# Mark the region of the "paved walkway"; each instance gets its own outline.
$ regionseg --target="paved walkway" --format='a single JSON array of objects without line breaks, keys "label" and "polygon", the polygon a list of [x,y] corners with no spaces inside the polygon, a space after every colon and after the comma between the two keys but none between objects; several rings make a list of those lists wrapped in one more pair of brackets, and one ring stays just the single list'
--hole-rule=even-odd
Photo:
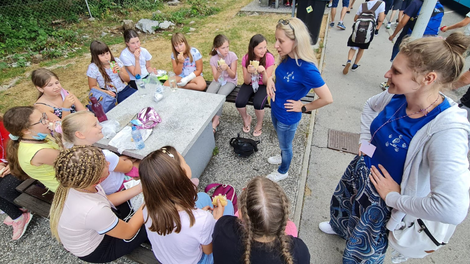
[{"label": "paved walkway", "polygon": [[[360,117],[363,105],[368,98],[380,92],[379,83],[385,80],[383,76],[391,65],[389,61],[393,44],[388,39],[389,34],[385,27],[381,27],[379,35],[375,37],[369,49],[364,54],[358,70],[347,75],[342,75],[343,65],[347,60],[347,53],[349,49],[346,45],[348,37],[351,33],[351,26],[355,11],[360,4],[356,3],[352,13],[346,15],[344,23],[347,29],[343,31],[335,27],[328,30],[324,58],[322,75],[333,94],[334,103],[317,111],[313,133],[313,141],[311,147],[309,167],[300,227],[300,236],[308,245],[312,258],[311,263],[333,264],[342,262],[342,255],[345,245],[345,241],[336,236],[323,234],[318,228],[318,223],[329,220],[329,203],[333,192],[342,174],[354,155],[333,150],[327,148],[328,130],[332,129],[355,133],[360,133]],[[423,259],[417,259],[406,262],[411,264],[438,263],[469,263],[469,244],[470,216],[458,227],[448,246],[440,250],[435,254]],[[447,21],[454,18],[445,14],[443,24],[447,26],[458,21]],[[448,95],[457,100],[463,91],[448,93]],[[389,255],[384,263],[391,263]],[[467,57],[467,65],[470,65],[470,59]]]}]

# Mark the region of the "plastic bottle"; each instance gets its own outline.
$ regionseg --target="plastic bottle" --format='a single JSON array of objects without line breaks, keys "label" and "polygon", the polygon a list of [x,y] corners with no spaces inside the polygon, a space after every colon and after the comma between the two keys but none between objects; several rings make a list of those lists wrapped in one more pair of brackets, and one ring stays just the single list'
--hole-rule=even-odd
[{"label": "plastic bottle", "polygon": [[163,89],[163,85],[160,83],[158,83],[156,88],[154,96],[154,101],[157,102],[164,98],[163,94],[164,90]]},{"label": "plastic bottle", "polygon": [[92,111],[95,115],[99,122],[102,122],[108,120],[107,116],[106,115],[102,106],[95,97],[91,96],[90,99],[91,103],[91,109]]},{"label": "plastic bottle", "polygon": [[137,128],[135,125],[133,127],[132,125],[132,130],[131,134],[137,149],[140,150],[144,148],[145,146],[144,142],[143,141],[141,133]]},{"label": "plastic bottle", "polygon": [[136,80],[135,81],[138,88],[138,89],[143,88],[141,89],[145,89],[145,84],[142,79],[140,75],[138,74],[134,77],[136,77]]}]

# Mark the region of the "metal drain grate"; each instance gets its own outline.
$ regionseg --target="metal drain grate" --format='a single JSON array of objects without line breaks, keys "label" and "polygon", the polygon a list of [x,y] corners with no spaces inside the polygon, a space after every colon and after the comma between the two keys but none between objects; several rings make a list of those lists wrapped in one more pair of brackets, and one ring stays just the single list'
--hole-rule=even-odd
[{"label": "metal drain grate", "polygon": [[357,133],[353,133],[335,130],[330,129],[328,133],[328,148],[337,150],[354,154],[358,154],[359,142],[358,144],[360,135]]}]

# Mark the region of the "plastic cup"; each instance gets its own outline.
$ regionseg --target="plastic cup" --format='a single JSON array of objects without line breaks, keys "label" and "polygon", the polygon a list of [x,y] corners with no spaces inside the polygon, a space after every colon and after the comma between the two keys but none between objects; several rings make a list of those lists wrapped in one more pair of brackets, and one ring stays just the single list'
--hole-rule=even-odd
[{"label": "plastic cup", "polygon": [[175,92],[177,89],[176,77],[174,72],[170,72],[168,73],[169,79],[169,85],[171,89],[172,92]]}]

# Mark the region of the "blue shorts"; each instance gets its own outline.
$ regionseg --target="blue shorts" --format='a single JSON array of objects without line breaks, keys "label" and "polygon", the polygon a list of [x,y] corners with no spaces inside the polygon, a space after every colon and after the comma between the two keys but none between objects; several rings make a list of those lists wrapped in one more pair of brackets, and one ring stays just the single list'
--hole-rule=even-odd
[{"label": "blue shorts", "polygon": [[[345,8],[349,7],[349,0],[342,0],[342,7],[347,7]],[[335,8],[338,6],[339,0],[333,0],[332,2],[332,6],[330,7]]]}]

